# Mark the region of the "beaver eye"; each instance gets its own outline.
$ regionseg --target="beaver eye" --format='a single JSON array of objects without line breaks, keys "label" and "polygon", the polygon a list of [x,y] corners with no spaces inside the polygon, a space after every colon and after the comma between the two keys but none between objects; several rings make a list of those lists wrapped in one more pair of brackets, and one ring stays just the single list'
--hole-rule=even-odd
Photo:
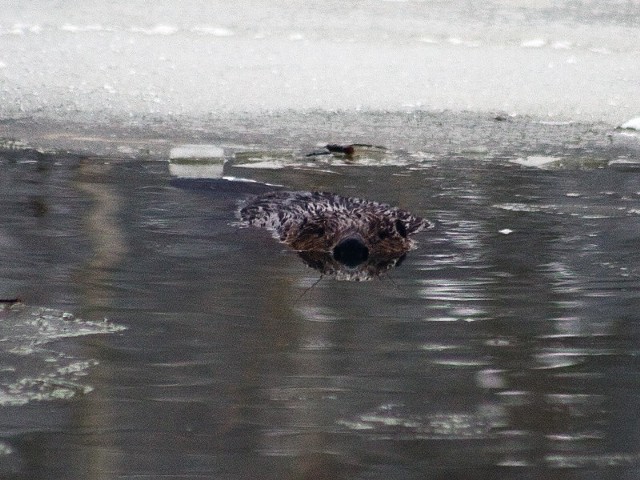
[{"label": "beaver eye", "polygon": [[399,234],[404,238],[408,237],[407,236],[407,232],[406,227],[400,220],[396,220],[395,223],[395,227]]}]

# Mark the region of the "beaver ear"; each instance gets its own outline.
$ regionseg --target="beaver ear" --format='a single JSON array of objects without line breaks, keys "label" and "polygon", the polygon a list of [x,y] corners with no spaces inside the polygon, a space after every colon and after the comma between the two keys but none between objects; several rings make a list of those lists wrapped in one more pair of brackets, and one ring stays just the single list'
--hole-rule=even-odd
[{"label": "beaver ear", "polygon": [[407,238],[407,230],[405,225],[401,220],[397,219],[396,218],[395,224],[395,228],[400,235],[404,238]]}]

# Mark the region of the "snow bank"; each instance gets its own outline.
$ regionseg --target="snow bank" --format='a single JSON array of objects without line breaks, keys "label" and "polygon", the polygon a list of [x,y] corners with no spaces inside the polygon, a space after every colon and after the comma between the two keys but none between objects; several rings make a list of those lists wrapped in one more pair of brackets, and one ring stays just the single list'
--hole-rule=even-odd
[{"label": "snow bank", "polygon": [[71,118],[83,113],[140,119],[175,116],[199,117],[234,112],[323,109],[454,110],[493,111],[584,120],[606,120],[618,125],[621,119],[635,116],[640,102],[640,71],[637,67],[640,4],[613,0],[604,13],[596,0],[582,1],[579,9],[562,6],[544,8],[539,1],[525,0],[516,6],[506,0],[469,3],[464,0],[445,2],[363,0],[331,0],[267,2],[257,0],[157,1],[153,3],[88,0],[80,5],[42,0],[26,2],[11,0],[4,2],[0,25],[0,117],[34,115]]}]

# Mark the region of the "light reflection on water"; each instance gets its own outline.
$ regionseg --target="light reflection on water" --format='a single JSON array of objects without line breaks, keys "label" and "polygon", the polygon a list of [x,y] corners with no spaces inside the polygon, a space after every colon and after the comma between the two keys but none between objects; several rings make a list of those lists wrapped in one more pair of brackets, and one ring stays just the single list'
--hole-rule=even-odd
[{"label": "light reflection on water", "polygon": [[[68,342],[61,346],[97,360],[87,379],[94,392],[70,402],[35,403],[2,411],[2,439],[11,448],[2,471],[27,478],[81,478],[97,472],[104,477],[174,475],[225,478],[555,478],[575,472],[574,478],[633,478],[637,470],[640,392],[637,319],[640,266],[635,253],[640,229],[640,203],[635,174],[606,169],[537,171],[515,166],[461,161],[418,169],[402,166],[377,168],[341,166],[330,182],[334,192],[393,203],[436,222],[436,229],[417,236],[419,246],[400,267],[367,284],[321,280],[291,252],[264,232],[235,226],[238,202],[266,189],[261,185],[224,181],[171,183],[164,163],[109,163],[71,158],[55,166],[49,158],[37,164],[3,160],[1,239],[7,259],[0,268],[3,295],[21,294],[29,303],[64,308],[89,319],[109,318],[129,328],[124,334]],[[326,188],[326,179],[306,170],[286,173],[298,189]]]}]

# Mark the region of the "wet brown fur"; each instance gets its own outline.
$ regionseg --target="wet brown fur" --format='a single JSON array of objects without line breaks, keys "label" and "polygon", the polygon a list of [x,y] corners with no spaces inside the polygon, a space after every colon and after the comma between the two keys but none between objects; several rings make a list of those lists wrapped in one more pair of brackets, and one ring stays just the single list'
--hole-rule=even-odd
[{"label": "wet brown fur", "polygon": [[240,216],[247,224],[268,229],[281,241],[293,248],[307,265],[327,275],[333,275],[340,280],[358,281],[375,279],[383,272],[400,264],[409,250],[415,245],[409,236],[432,226],[430,222],[398,208],[357,198],[348,198],[325,192],[281,192],[270,193],[255,198],[240,210]]},{"label": "wet brown fur", "polygon": [[368,247],[371,256],[384,256],[400,254],[406,252],[412,247],[413,243],[406,235],[402,236],[391,219],[378,218],[374,215],[358,215],[358,222],[345,221],[341,216],[335,217],[328,214],[309,219],[298,228],[291,228],[281,240],[296,250],[303,251],[319,251],[326,252],[330,251],[342,240],[349,237],[359,238]]},{"label": "wet brown fur", "polygon": [[346,238],[355,237],[368,247],[371,256],[401,255],[411,249],[414,244],[408,236],[431,226],[429,222],[400,209],[387,205],[355,198],[348,198],[324,192],[273,192],[254,199],[240,211],[242,219],[253,225],[267,228],[274,231],[281,241],[300,251],[309,251],[330,252],[338,243]]}]

